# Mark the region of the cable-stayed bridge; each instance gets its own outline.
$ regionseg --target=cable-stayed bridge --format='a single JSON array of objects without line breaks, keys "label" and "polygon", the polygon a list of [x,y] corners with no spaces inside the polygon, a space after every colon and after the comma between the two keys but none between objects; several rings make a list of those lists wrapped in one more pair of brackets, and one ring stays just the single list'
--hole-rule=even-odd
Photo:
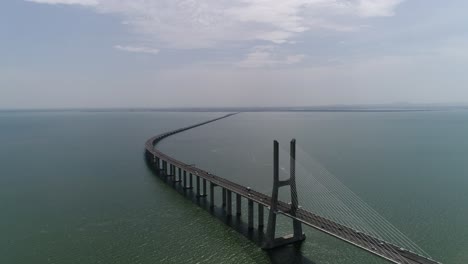
[{"label": "cable-stayed bridge", "polygon": [[[257,205],[258,229],[263,231],[265,223],[264,214],[264,208],[269,209],[267,224],[264,234],[263,248],[269,250],[292,243],[299,243],[304,240],[305,236],[302,232],[302,224],[306,225],[351,244],[394,263],[411,264],[434,264],[438,263],[397,229],[363,202],[347,188],[332,177],[326,180],[332,183],[324,188],[329,192],[335,192],[340,193],[338,199],[347,199],[354,205],[352,209],[342,203],[332,203],[321,205],[337,214],[329,215],[312,211],[313,205],[303,209],[299,204],[296,186],[296,145],[293,139],[290,144],[290,163],[289,180],[279,180],[279,146],[277,141],[274,142],[273,169],[273,190],[271,196],[253,190],[249,187],[238,184],[216,175],[212,174],[193,165],[187,164],[165,154],[155,148],[158,142],[172,135],[234,115],[230,114],[224,116],[190,126],[178,129],[152,137],[146,142],[145,149],[146,160],[152,169],[160,176],[173,183],[179,183],[186,189],[196,188],[197,197],[202,198],[209,197],[211,207],[215,206],[215,188],[220,188],[222,192],[222,203],[227,217],[232,217],[234,204],[237,217],[242,214],[242,200],[246,200],[248,204],[247,220],[249,229],[254,229],[254,205]],[[276,217],[280,214],[290,218],[293,222],[293,231],[291,235],[276,238]],[[291,197],[291,202],[287,203],[278,199],[279,188],[289,186]],[[320,168],[319,176],[330,174],[326,169]],[[206,191],[209,184],[210,192]],[[306,201],[300,204],[310,204]],[[195,176],[196,184],[192,181]]]}]

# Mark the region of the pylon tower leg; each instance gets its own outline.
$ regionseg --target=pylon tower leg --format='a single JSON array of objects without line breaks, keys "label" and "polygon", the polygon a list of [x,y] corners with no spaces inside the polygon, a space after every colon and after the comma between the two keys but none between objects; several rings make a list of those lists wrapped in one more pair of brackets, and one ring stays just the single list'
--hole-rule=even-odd
[{"label": "pylon tower leg", "polygon": [[291,200],[291,206],[288,212],[285,212],[292,216],[296,216],[296,212],[298,208],[298,200],[295,176],[295,139],[292,139],[290,146],[290,179],[281,181],[279,179],[279,145],[277,141],[274,141],[273,166],[273,186],[271,204],[269,212],[267,228],[264,242],[262,248],[265,249],[271,249],[289,244],[302,242],[305,238],[305,236],[302,232],[302,223],[293,218],[293,234],[278,238],[275,237],[276,233],[276,219],[278,211],[278,196],[279,188],[285,186],[290,186]]}]

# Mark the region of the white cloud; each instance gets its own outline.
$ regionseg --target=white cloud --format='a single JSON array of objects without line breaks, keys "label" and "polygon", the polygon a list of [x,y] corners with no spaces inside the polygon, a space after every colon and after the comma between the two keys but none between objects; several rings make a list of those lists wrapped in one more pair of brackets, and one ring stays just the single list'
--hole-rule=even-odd
[{"label": "white cloud", "polygon": [[[360,30],[366,27],[367,20],[371,17],[390,16],[394,14],[394,10],[403,0],[286,0],[282,1],[274,0],[25,0],[33,2],[48,4],[63,4],[87,6],[102,14],[116,14],[122,18],[122,25],[130,28],[142,39],[151,46],[166,48],[179,49],[254,47],[238,65],[242,67],[258,67],[295,64],[301,61],[305,55],[297,54],[289,55],[284,52],[286,43],[296,43],[306,31],[323,30],[342,32],[351,32]],[[118,46],[114,48],[125,51],[156,54],[160,51],[140,45],[130,46]],[[271,50],[265,49],[265,45],[270,46]],[[259,48],[259,44],[264,46]]]},{"label": "white cloud", "polygon": [[380,16],[390,16],[394,15],[394,10],[397,5],[404,1],[405,0],[384,0],[386,1],[378,0],[358,0],[357,3],[357,9],[360,15],[365,17]]},{"label": "white cloud", "polygon": [[159,53],[159,49],[152,48],[139,46],[127,46],[117,45],[113,47],[116,49],[128,52],[141,53],[146,53],[153,54],[155,55]]},{"label": "white cloud", "polygon": [[27,0],[25,1],[32,2],[43,4],[58,4],[77,5],[90,6],[94,6],[98,5],[98,0]]},{"label": "white cloud", "polygon": [[282,1],[272,0],[162,0],[155,1],[140,0],[26,0],[38,3],[55,4],[71,4],[92,6],[97,12],[117,14],[121,16],[125,24],[160,46],[175,48],[202,48],[213,47],[233,42],[240,43],[261,40],[279,44],[292,41],[306,31],[317,29],[340,30],[351,31],[361,28],[362,20],[367,17],[384,16],[391,16],[397,5],[404,0],[289,0]]},{"label": "white cloud", "polygon": [[280,55],[275,52],[276,47],[272,46],[258,46],[254,47],[253,51],[248,54],[244,59],[237,64],[240,67],[252,68],[263,67],[269,67],[281,65],[289,65],[301,62],[304,58],[306,56],[302,54],[286,55]]}]

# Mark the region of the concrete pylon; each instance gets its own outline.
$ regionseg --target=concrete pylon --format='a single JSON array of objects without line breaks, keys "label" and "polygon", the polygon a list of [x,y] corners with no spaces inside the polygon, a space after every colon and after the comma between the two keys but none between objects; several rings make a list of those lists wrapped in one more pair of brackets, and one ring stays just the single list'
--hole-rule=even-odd
[{"label": "concrete pylon", "polygon": [[293,218],[293,234],[278,238],[275,237],[276,231],[276,219],[278,211],[278,193],[280,187],[290,186],[291,200],[291,204],[290,211],[284,213],[288,213],[293,216],[296,216],[296,212],[298,208],[298,200],[295,175],[295,148],[296,142],[294,138],[290,144],[290,178],[282,181],[279,180],[279,144],[275,139],[274,144],[274,157],[273,180],[273,186],[271,204],[269,213],[268,222],[265,238],[262,248],[265,249],[271,249],[293,243],[301,242],[305,239],[305,235],[302,232],[301,222]]}]

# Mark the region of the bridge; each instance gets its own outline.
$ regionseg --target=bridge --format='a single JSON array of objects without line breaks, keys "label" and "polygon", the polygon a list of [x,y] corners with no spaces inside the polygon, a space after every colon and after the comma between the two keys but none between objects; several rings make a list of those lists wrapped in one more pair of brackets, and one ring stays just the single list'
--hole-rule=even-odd
[{"label": "bridge", "polygon": [[[228,218],[233,215],[233,196],[235,196],[236,215],[240,216],[242,212],[242,200],[246,200],[248,204],[247,220],[249,229],[254,229],[254,204],[258,207],[258,222],[257,229],[263,231],[265,222],[264,215],[264,208],[269,210],[267,226],[262,247],[267,250],[272,250],[278,247],[294,243],[299,243],[304,240],[305,236],[302,232],[302,224],[308,226],[339,239],[387,260],[393,263],[404,264],[441,264],[427,256],[421,255],[403,247],[368,234],[363,230],[358,230],[318,215],[299,206],[296,189],[295,170],[295,139],[290,142],[290,178],[286,180],[279,180],[278,171],[278,142],[274,140],[273,190],[271,196],[255,191],[250,188],[228,180],[191,165],[180,161],[160,151],[155,146],[162,140],[170,136],[234,115],[234,113],[193,125],[181,128],[155,136],[147,140],[145,147],[145,156],[148,163],[158,175],[175,183],[182,184],[184,189],[193,189],[195,184],[197,197],[204,198],[210,197],[209,204],[212,209],[215,205],[215,188],[222,188],[222,204]],[[293,231],[291,235],[275,238],[276,218],[278,214],[291,218],[293,222]],[[291,204],[278,200],[278,189],[284,186],[289,186],[291,191]],[[210,191],[206,192],[208,183]],[[192,183],[195,176],[196,184]]]}]

